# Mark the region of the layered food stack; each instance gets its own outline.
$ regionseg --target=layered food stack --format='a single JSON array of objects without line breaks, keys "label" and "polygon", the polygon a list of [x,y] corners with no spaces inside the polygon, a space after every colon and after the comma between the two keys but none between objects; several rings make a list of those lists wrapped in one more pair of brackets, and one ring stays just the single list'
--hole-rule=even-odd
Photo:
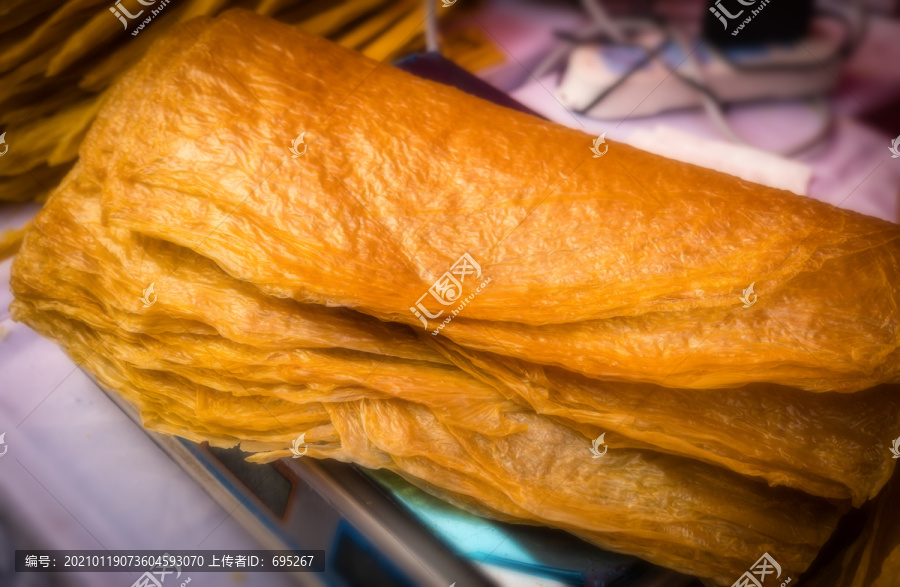
[{"label": "layered food stack", "polygon": [[893,472],[889,443],[900,431],[898,300],[900,296],[900,226],[613,143],[603,157],[592,157],[590,137],[422,80],[287,26],[238,10],[215,19],[197,19],[174,28],[112,91],[81,147],[78,161],[38,215],[12,268],[13,316],[61,343],[75,360],[139,407],[146,427],[219,446],[239,446],[260,463],[286,456],[301,433],[313,458],[332,458],[395,471],[426,490],[484,517],[563,528],[602,547],[624,552],[728,586],[766,552],[795,581],[813,560],[845,511],[876,497]]}]

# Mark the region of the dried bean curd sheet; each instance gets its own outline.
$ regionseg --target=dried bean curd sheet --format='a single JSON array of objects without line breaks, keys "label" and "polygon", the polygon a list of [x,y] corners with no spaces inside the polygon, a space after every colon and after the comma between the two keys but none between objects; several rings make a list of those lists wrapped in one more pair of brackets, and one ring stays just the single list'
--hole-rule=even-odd
[{"label": "dried bean curd sheet", "polygon": [[[239,446],[260,463],[290,455],[291,441],[304,432],[310,458],[332,458],[395,471],[421,488],[482,516],[562,528],[598,545],[728,585],[766,551],[794,578],[809,565],[846,510],[876,496],[894,470],[883,449],[900,423],[897,309],[900,231],[895,225],[616,144],[599,160],[590,158],[590,137],[409,75],[269,19],[233,11],[176,26],[109,92],[79,151],[79,161],[38,214],[12,267],[13,317],[58,342],[105,385],[136,404],[146,427],[219,446]],[[589,441],[607,430],[609,449],[602,459],[591,459]],[[466,258],[452,296],[440,279]],[[755,282],[758,303],[742,309],[740,291]],[[287,149],[301,132],[307,151],[293,158]]]}]

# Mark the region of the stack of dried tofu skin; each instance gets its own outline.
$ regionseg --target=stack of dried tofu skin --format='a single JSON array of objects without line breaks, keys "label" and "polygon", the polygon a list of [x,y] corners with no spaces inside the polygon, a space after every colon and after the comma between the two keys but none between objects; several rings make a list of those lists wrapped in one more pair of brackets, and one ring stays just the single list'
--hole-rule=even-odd
[{"label": "stack of dried tofu skin", "polygon": [[[46,203],[15,262],[13,315],[64,346],[68,353],[107,386],[137,404],[147,427],[224,447],[240,443],[244,450],[259,451],[263,461],[282,455],[300,430],[306,432],[310,457],[352,461],[371,468],[389,468],[434,493],[475,512],[505,520],[554,525],[601,545],[630,553],[723,583],[746,562],[746,552],[776,551],[783,566],[798,571],[808,564],[834,527],[844,507],[785,488],[772,488],[717,467],[621,442],[600,464],[589,457],[587,436],[509,400],[456,367],[415,338],[410,329],[343,310],[312,306],[269,296],[225,274],[210,261],[177,246],[102,224],[99,185],[81,163]],[[134,283],[150,275],[166,275],[155,302],[147,310],[134,301]]]},{"label": "stack of dried tofu skin", "polygon": [[[12,268],[13,316],[58,342],[104,384],[138,405],[146,427],[221,446],[239,445],[261,462],[290,455],[290,443],[304,432],[311,458],[332,458],[397,471],[412,483],[483,516],[563,528],[589,541],[722,584],[730,584],[766,551],[795,578],[809,565],[845,510],[876,495],[894,470],[886,448],[898,428],[898,227],[615,144],[602,159],[592,159],[586,135],[493,106],[447,87],[421,80],[264,18],[234,10],[215,20],[195,19],[164,38],[114,89],[80,149],[80,160],[39,213]],[[409,309],[465,251],[492,282],[435,337]],[[608,452],[592,460],[589,441],[605,431]],[[743,309],[737,297],[754,280],[759,302]],[[307,152],[293,158],[287,147],[303,131]]]}]

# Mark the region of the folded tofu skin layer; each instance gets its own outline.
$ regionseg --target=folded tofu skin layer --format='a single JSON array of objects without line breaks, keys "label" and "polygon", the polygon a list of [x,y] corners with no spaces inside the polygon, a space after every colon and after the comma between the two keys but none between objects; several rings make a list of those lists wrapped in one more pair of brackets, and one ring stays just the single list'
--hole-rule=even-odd
[{"label": "folded tofu skin layer", "polygon": [[[329,458],[394,471],[421,488],[482,517],[560,528],[603,548],[629,553],[718,585],[730,585],[766,551],[795,579],[810,565],[846,510],[876,496],[895,470],[886,448],[900,427],[898,303],[900,296],[900,229],[895,225],[613,143],[604,157],[592,158],[590,137],[416,77],[275,21],[236,9],[215,19],[199,18],[173,28],[112,88],[80,148],[78,161],[39,212],[13,262],[11,315],[57,343],[102,385],[136,405],[146,428],[222,447],[240,446],[255,463],[290,457],[302,434],[307,458]],[[605,434],[606,453],[591,443]]]}]

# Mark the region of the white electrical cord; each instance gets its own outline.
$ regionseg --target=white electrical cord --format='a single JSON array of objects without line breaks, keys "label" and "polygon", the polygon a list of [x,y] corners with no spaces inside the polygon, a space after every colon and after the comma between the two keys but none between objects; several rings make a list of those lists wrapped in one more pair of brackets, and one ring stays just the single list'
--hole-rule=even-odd
[{"label": "white electrical cord", "polygon": [[425,32],[426,50],[430,53],[440,53],[440,47],[438,38],[436,12],[436,0],[423,0],[423,4],[426,16],[425,23]]},{"label": "white electrical cord", "polygon": [[624,43],[626,39],[624,32],[616,25],[606,12],[599,4],[596,0],[581,0],[582,5],[591,17],[595,24],[602,28],[616,43]]},{"label": "white electrical cord", "polygon": [[555,69],[572,51],[581,42],[603,34],[619,43],[627,43],[626,33],[654,27],[654,23],[648,19],[622,19],[620,23],[614,24],[605,12],[598,6],[582,0],[582,6],[592,15],[592,22],[583,27],[569,39],[565,39],[542,60],[531,74],[538,79]]},{"label": "white electrical cord", "polygon": [[[707,88],[702,69],[687,42],[678,31],[672,31],[672,37],[686,57],[684,63],[689,76],[675,74],[685,82],[691,81],[690,85],[698,89],[704,109],[711,120],[720,132],[732,142],[747,146],[755,146],[738,134],[728,121],[721,103],[717,101]],[[815,145],[828,135],[832,131],[834,116],[821,94],[809,99],[814,108],[819,111],[820,123],[814,132],[806,139],[788,148],[772,151],[777,154],[787,156],[797,155]]]}]

